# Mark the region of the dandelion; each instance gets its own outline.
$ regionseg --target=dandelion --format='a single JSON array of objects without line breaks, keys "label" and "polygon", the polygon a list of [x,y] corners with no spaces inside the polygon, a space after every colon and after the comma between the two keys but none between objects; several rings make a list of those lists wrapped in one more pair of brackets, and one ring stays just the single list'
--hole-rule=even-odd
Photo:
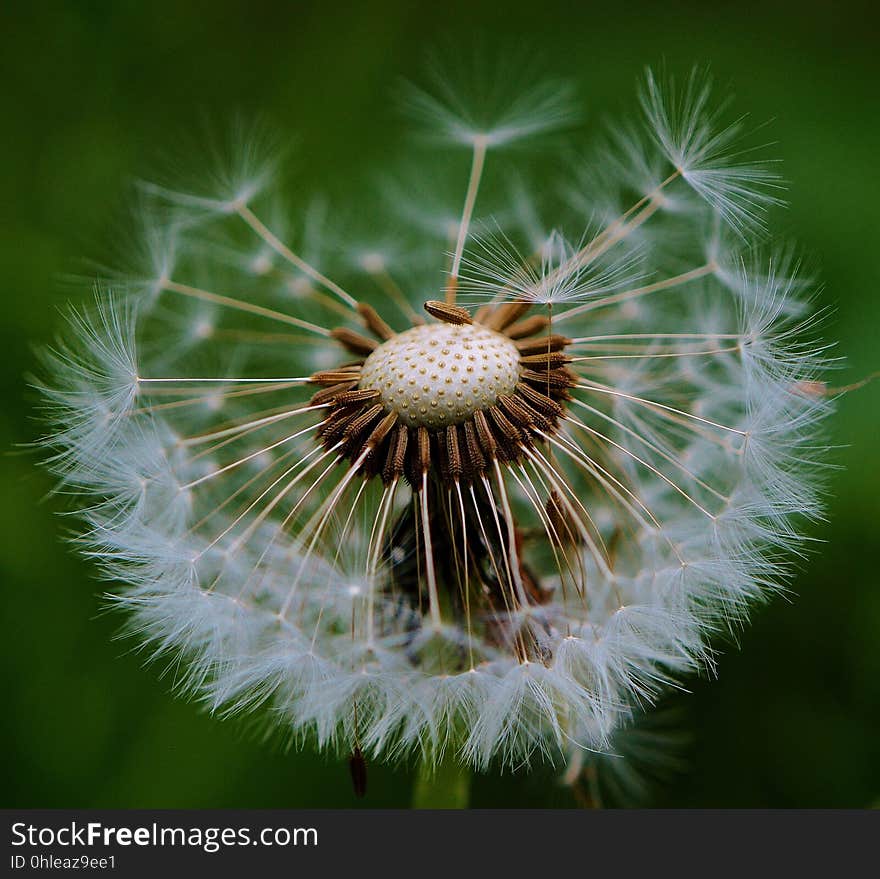
[{"label": "dandelion", "polygon": [[292,734],[355,756],[358,782],[363,755],[390,760],[416,753],[429,765],[448,759],[479,768],[563,757],[575,776],[669,686],[712,662],[711,637],[742,624],[752,604],[781,587],[785,554],[801,545],[797,522],[820,514],[818,425],[831,404],[813,388],[825,365],[825,349],[810,339],[813,322],[799,297],[804,287],[788,250],[762,249],[753,238],[779,184],[766,165],[742,163],[742,122],[723,126],[704,81],[692,76],[682,93],[647,75],[642,130],[617,132],[579,170],[554,161],[556,188],[543,177],[535,191],[561,193],[553,208],[508,176],[490,181],[496,152],[569,123],[571,93],[535,84],[479,115],[453,91],[408,93],[418,120],[471,154],[468,174],[441,180],[460,207],[456,222],[413,222],[413,204],[372,217],[364,234],[330,245],[334,208],[324,201],[284,222],[272,180],[247,151],[243,174],[215,175],[221,185],[209,194],[149,186],[144,270],[112,281],[94,313],[74,318],[69,336],[49,357],[54,379],[44,388],[54,427],[46,440],[63,486],[85,496],[82,546],[115,584],[112,600],[129,613],[131,632],[155,655],[174,658],[183,687],[223,714],[271,706],[271,716]]}]

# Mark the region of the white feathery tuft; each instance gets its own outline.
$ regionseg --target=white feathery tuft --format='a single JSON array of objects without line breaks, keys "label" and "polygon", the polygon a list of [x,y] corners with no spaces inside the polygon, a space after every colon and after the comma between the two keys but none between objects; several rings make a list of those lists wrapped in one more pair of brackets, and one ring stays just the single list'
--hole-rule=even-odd
[{"label": "white feathery tuft", "polygon": [[677,88],[673,76],[661,83],[650,69],[646,73],[641,99],[650,134],[654,137],[675,169],[700,197],[712,206],[725,221],[742,235],[753,227],[763,228],[766,209],[784,203],[779,194],[783,188],[783,181],[767,160],[754,159],[738,144],[745,132],[745,121],[743,117],[726,124],[722,120],[725,104],[713,108],[711,102],[712,83],[709,75],[694,68],[682,89]]}]

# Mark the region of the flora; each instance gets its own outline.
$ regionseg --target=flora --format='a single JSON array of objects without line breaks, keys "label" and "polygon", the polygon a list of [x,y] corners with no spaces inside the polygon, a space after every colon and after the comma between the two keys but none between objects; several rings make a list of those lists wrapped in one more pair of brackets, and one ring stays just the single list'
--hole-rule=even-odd
[{"label": "flora", "polygon": [[271,163],[258,164],[249,148],[199,188],[144,186],[143,267],[108,281],[91,312],[73,315],[66,337],[47,356],[50,376],[42,389],[53,428],[45,440],[63,487],[83,497],[81,546],[115,585],[110,599],[128,612],[130,631],[155,654],[174,658],[182,687],[224,714],[268,705],[277,724],[322,746],[390,760],[415,752],[430,764],[447,756],[473,766],[565,757],[573,777],[591,753],[612,751],[613,737],[670,685],[712,662],[711,637],[742,624],[752,604],[780,588],[802,517],[819,515],[820,423],[831,404],[818,390],[824,363],[792,251],[770,242],[763,216],[780,198],[775,168],[741,146],[745,121],[725,122],[704,77],[694,73],[681,88],[646,75],[640,122],[610,129],[583,157],[537,162],[532,181],[509,170],[515,150],[571,124],[577,105],[569,89],[543,81],[505,97],[492,87],[470,102],[447,84],[406,93],[409,111],[440,145],[470,155],[463,174],[449,174],[411,145],[406,160],[420,175],[382,184],[383,210],[372,212],[367,231],[340,237],[323,202],[282,209]]}]

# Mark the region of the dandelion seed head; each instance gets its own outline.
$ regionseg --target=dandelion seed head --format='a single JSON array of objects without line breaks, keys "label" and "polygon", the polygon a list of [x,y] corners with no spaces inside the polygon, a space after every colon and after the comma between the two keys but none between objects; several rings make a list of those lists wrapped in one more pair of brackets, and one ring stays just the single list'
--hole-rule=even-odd
[{"label": "dandelion seed head", "polygon": [[144,186],[145,245],[129,280],[113,272],[90,312],[72,316],[67,336],[45,357],[51,377],[41,387],[52,426],[45,440],[62,489],[82,495],[80,546],[114,585],[112,601],[128,614],[130,635],[178,670],[178,686],[223,715],[269,707],[273,721],[321,746],[395,760],[416,752],[434,761],[447,753],[475,766],[566,758],[577,771],[588,753],[612,750],[634,717],[684,675],[712,664],[714,636],[742,625],[753,603],[781,588],[786,554],[801,552],[801,518],[821,515],[822,421],[832,405],[816,388],[829,362],[804,295],[811,289],[791,248],[752,240],[776,200],[776,179],[762,164],[744,164],[735,141],[744,126],[722,122],[704,79],[694,75],[681,91],[651,75],[644,85],[645,128],[625,125],[605,141],[586,171],[559,164],[560,180],[537,182],[550,207],[531,196],[527,178],[501,188],[491,186],[495,149],[557,129],[570,120],[571,92],[545,80],[468,68],[463,90],[453,77],[409,94],[410,110],[437,135],[471,150],[470,171],[434,164],[428,192],[422,165],[387,186],[367,229],[331,236],[326,222],[337,210],[322,198],[290,212],[281,206],[270,170],[246,141],[239,160],[194,188]]}]

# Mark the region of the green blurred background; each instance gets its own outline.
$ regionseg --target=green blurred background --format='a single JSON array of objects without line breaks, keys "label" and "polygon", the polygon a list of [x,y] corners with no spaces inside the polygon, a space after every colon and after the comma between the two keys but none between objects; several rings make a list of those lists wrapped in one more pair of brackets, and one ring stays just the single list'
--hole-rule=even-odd
[{"label": "green blurred background", "polygon": [[[796,238],[821,267],[821,304],[836,308],[828,330],[848,360],[839,383],[854,381],[880,368],[880,57],[869,11],[850,4],[690,3],[432,2],[332,3],[234,2],[42,2],[6,2],[0,15],[0,253],[2,280],[0,449],[2,473],[0,576],[4,624],[0,630],[2,806],[185,807],[322,807],[355,805],[345,764],[264,741],[240,723],[217,721],[169,694],[170,684],[113,637],[119,621],[103,614],[92,570],[64,546],[57,504],[33,454],[14,448],[38,433],[24,376],[34,366],[33,345],[47,342],[60,323],[56,307],[90,292],[62,284],[64,273],[82,271],[84,257],[102,258],[115,234],[112,222],[132,176],[148,173],[200,113],[221,121],[233,110],[266,117],[282,134],[299,137],[298,156],[309,179],[337,179],[380,163],[389,145],[389,93],[399,75],[416,75],[426,48],[439,38],[515,38],[556,60],[559,70],[580,77],[587,113],[610,111],[630,100],[642,66],[664,59],[673,70],[707,63],[757,121],[775,117],[772,129],[790,186],[790,209],[776,218],[776,230]],[[674,806],[865,807],[880,800],[880,381],[843,399],[832,427],[837,450],[828,524],[812,530],[823,542],[794,582],[794,597],[757,610],[753,624],[719,662],[719,681],[691,681],[693,693],[673,699],[693,737],[689,771],[657,790],[656,804]],[[473,806],[571,805],[550,769],[474,780]],[[413,771],[371,766],[367,807],[409,804]]]}]

